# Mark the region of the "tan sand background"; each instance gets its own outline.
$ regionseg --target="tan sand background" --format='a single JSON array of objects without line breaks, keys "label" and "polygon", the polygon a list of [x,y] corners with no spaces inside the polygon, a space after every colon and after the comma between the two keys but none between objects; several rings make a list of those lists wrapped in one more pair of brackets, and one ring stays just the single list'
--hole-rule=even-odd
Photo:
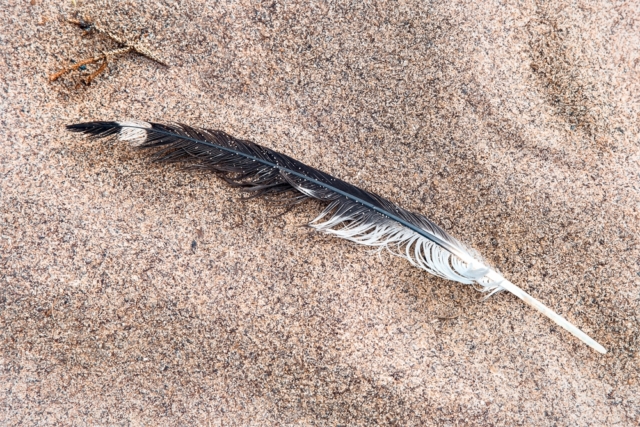
[{"label": "tan sand background", "polygon": [[[640,250],[638,245],[640,194],[640,7],[638,2],[487,1],[327,2],[66,1],[7,0],[0,10],[0,423],[4,425],[404,425],[463,426],[631,426],[640,424],[639,350]],[[312,201],[280,217],[281,209],[260,200],[243,202],[216,177],[191,173],[171,165],[156,165],[125,145],[86,140],[63,130],[69,122],[122,119],[171,120],[221,129],[281,151],[428,216],[479,250],[514,282],[568,318],[611,351],[599,355],[513,297],[502,293],[483,303],[473,288],[437,279],[388,254],[373,255],[365,248],[302,228],[322,207]],[[117,34],[140,42],[172,63],[168,69],[134,54],[117,61],[89,87],[77,83],[94,68],[49,84],[47,76],[66,64],[117,46],[100,35],[86,36],[62,19],[80,11]]]}]

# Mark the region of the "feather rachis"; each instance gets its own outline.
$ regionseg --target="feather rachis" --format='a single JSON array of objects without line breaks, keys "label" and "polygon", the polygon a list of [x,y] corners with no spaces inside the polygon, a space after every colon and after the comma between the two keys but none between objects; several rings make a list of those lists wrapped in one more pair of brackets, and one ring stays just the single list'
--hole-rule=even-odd
[{"label": "feather rachis", "polygon": [[478,253],[463,244],[425,217],[405,210],[377,195],[361,189],[282,154],[249,141],[237,139],[221,131],[198,129],[183,125],[140,122],[91,122],[67,126],[69,130],[100,138],[118,134],[119,138],[141,148],[159,148],[153,156],[157,161],[170,162],[190,159],[195,160],[197,167],[221,174],[228,183],[243,190],[253,192],[255,196],[267,196],[290,192],[295,204],[312,197],[329,204],[309,225],[313,228],[364,245],[387,249],[396,255],[408,259],[411,264],[437,276],[467,284],[478,284],[490,295],[505,289],[541,312],[600,353],[606,353],[605,349],[579,329],[505,278],[481,258]]}]

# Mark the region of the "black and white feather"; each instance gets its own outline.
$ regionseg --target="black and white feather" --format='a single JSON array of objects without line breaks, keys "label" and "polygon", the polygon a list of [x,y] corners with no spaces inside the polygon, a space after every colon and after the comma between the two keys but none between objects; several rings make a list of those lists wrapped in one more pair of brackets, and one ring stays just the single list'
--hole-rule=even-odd
[{"label": "black and white feather", "polygon": [[180,124],[165,124],[134,121],[110,122],[76,123],[67,127],[70,131],[79,132],[99,138],[115,135],[134,146],[142,148],[155,148],[153,159],[165,162],[188,160],[193,168],[199,168],[219,173],[230,185],[251,193],[252,197],[290,195],[277,198],[293,205],[312,198],[328,203],[326,207],[309,225],[317,230],[364,245],[387,249],[434,275],[465,284],[477,284],[490,295],[501,290],[507,290],[538,310],[593,348],[602,353],[607,352],[603,347],[565,319],[504,278],[497,270],[489,266],[476,251],[466,246],[423,215],[410,212],[375,194],[361,189],[285,155],[246,140],[237,139],[221,131],[196,128]]}]

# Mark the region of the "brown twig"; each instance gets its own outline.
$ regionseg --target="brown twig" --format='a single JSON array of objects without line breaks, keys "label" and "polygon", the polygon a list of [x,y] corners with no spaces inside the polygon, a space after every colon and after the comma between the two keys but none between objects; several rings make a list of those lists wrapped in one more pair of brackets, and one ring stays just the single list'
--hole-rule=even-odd
[{"label": "brown twig", "polygon": [[61,70],[49,76],[49,81],[53,82],[65,74],[70,72],[76,70],[84,65],[90,64],[99,61],[102,57],[92,57],[94,58],[89,58],[76,63]]},{"label": "brown twig", "polygon": [[99,68],[94,72],[89,75],[85,80],[85,84],[90,85],[93,80],[107,68],[108,60],[105,58],[103,62]]},{"label": "brown twig", "polygon": [[121,38],[100,26],[88,18],[77,20],[69,18],[68,22],[77,25],[88,34],[94,32],[103,34],[121,46],[120,48],[112,50],[90,58],[84,59],[49,76],[49,81],[53,82],[69,72],[77,70],[86,65],[103,61],[99,68],[85,79],[85,84],[89,85],[96,77],[105,71],[111,58],[131,52],[134,52],[146,57],[160,64],[168,67],[167,63],[142,46]]}]

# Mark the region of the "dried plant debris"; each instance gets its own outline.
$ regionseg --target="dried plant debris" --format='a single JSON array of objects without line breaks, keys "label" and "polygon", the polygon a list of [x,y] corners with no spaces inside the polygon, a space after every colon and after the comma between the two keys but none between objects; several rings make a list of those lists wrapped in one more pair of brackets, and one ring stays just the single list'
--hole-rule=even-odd
[{"label": "dried plant debris", "polygon": [[53,82],[68,73],[77,70],[85,70],[87,65],[96,63],[100,63],[99,67],[84,79],[85,84],[90,85],[95,78],[106,70],[109,63],[126,54],[132,52],[142,55],[164,66],[169,66],[166,61],[139,44],[116,35],[104,28],[87,16],[80,19],[68,19],[69,22],[78,26],[85,32],[85,35],[95,33],[104,35],[119,45],[119,47],[79,61],[68,66],[49,76],[49,81]]}]

